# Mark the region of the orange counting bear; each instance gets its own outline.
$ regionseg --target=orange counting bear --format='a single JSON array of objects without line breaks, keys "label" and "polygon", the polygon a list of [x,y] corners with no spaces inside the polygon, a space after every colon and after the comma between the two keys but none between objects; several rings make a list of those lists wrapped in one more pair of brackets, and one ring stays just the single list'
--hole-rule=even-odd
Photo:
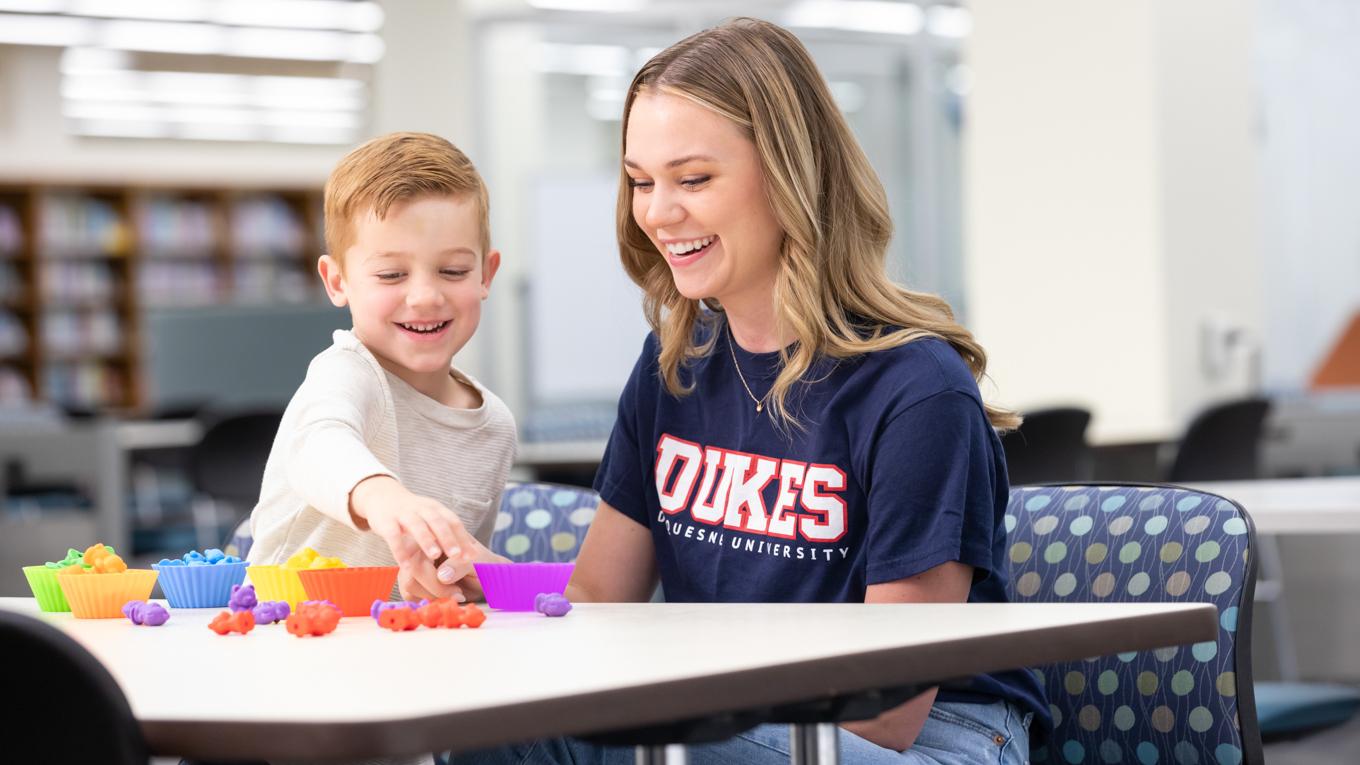
[{"label": "orange counting bear", "polygon": [[101,543],[96,543],[85,550],[82,559],[83,564],[91,567],[90,573],[120,573],[126,571],[128,567],[121,557],[111,552],[109,548]]},{"label": "orange counting bear", "polygon": [[342,615],[339,607],[325,601],[306,601],[299,604],[295,612],[286,618],[286,627],[289,632],[299,637],[325,635],[335,630]]},{"label": "orange counting bear", "polygon": [[255,626],[255,620],[252,612],[248,610],[236,611],[238,612],[224,611],[218,614],[209,624],[209,628],[220,635],[225,635],[231,632],[238,632],[243,635],[249,633]]}]

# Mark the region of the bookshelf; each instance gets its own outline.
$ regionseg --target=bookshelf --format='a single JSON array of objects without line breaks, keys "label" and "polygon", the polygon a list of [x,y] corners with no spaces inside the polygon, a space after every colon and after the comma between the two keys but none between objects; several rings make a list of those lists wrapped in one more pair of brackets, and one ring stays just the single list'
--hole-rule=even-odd
[{"label": "bookshelf", "polygon": [[315,188],[213,188],[34,184],[0,183],[0,406],[20,406],[29,401],[47,401],[69,409],[136,413],[146,405],[140,331],[146,309],[295,304],[325,300],[313,266],[322,246],[321,193]]}]

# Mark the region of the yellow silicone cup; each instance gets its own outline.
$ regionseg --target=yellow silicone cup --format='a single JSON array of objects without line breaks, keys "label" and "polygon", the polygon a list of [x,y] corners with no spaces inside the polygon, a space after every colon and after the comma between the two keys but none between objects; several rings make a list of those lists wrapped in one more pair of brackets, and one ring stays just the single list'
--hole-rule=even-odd
[{"label": "yellow silicone cup", "polygon": [[296,569],[290,569],[275,565],[252,565],[247,568],[247,575],[256,589],[257,598],[261,601],[284,601],[294,608],[301,602],[309,599],[300,580]]},{"label": "yellow silicone cup", "polygon": [[128,601],[149,599],[157,578],[157,572],[149,569],[129,569],[118,573],[93,573],[57,575],[58,582],[75,618],[120,618],[124,616],[121,609]]},{"label": "yellow silicone cup", "polygon": [[44,565],[24,566],[23,571],[40,609],[45,612],[69,612],[71,608],[58,583],[57,575],[62,569],[50,568]]}]

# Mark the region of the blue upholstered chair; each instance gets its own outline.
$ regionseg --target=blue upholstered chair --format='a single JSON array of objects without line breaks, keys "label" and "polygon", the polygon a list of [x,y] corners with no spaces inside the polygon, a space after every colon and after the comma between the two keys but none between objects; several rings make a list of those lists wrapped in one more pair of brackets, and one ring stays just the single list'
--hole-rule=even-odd
[{"label": "blue upholstered chair", "polygon": [[517,562],[574,562],[599,503],[599,495],[589,489],[550,483],[508,483],[502,496],[491,545],[492,550]]},{"label": "blue upholstered chair", "polygon": [[1253,525],[1241,506],[1215,495],[1169,486],[1093,485],[1014,487],[1005,519],[1011,567],[1010,596],[1016,602],[1212,602],[1220,612],[1220,632],[1215,641],[1059,663],[1033,669],[1048,695],[1056,727],[1052,740],[1036,746],[1030,757],[1034,763],[1127,763],[1133,765],[1260,765],[1263,761],[1251,680],[1250,619],[1256,572]]}]

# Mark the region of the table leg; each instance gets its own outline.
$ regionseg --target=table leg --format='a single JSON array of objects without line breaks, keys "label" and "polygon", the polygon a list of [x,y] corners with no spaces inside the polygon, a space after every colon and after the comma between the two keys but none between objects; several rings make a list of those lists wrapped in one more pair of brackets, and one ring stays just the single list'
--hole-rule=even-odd
[{"label": "table leg", "polygon": [[635,747],[635,765],[686,765],[687,761],[686,749],[683,745],[639,745]]},{"label": "table leg", "polygon": [[839,757],[837,724],[832,723],[818,723],[814,724],[790,724],[790,760],[793,765],[838,765]]}]

